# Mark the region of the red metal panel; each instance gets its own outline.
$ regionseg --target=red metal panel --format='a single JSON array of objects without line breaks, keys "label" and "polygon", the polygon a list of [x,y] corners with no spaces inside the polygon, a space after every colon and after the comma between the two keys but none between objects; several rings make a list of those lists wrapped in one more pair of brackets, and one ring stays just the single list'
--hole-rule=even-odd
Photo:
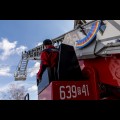
[{"label": "red metal panel", "polygon": [[[97,72],[98,76],[98,80],[103,83],[106,84],[108,84],[114,86],[120,86],[120,54],[116,55],[113,55],[109,57],[99,57],[92,59],[87,59],[83,61],[84,66],[83,64],[82,66],[88,67],[88,66],[95,69]],[[80,63],[81,65],[81,62]]]},{"label": "red metal panel", "polygon": [[100,95],[99,91],[100,93],[98,86],[98,82],[95,70],[93,68],[87,67],[85,69],[84,67],[83,74],[88,76],[88,79],[87,80],[73,81],[75,80],[71,81],[56,81],[52,83],[53,85],[53,99],[56,100],[96,100],[100,99]]},{"label": "red metal panel", "polygon": [[94,98],[93,90],[90,82],[88,81],[75,81],[77,82],[73,81],[55,81],[57,82],[53,82],[53,100],[93,100]]},{"label": "red metal panel", "polygon": [[98,76],[97,75],[95,70],[91,67],[84,67],[84,69],[82,71],[83,76],[87,77],[89,82],[90,82],[91,87],[92,91],[93,97],[92,99],[96,100],[100,99],[100,91],[101,93],[99,86]]},{"label": "red metal panel", "polygon": [[95,70],[93,68],[88,67],[84,68],[83,73],[84,75],[85,73],[88,77],[88,79],[87,80],[73,81],[75,80],[71,81],[57,81],[51,82],[51,84],[42,91],[39,95],[39,100],[96,100],[100,99],[99,96],[100,93],[99,92],[97,80]]}]

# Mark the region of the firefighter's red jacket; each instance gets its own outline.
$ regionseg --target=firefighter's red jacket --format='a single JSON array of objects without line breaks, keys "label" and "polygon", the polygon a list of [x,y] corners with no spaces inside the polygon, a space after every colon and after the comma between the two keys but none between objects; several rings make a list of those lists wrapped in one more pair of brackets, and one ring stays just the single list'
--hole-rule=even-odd
[{"label": "firefighter's red jacket", "polygon": [[37,78],[40,79],[42,78],[42,75],[46,68],[47,67],[48,67],[52,68],[57,66],[58,62],[59,53],[58,49],[51,45],[52,46],[50,46],[46,49],[44,49],[41,53],[40,57],[41,63],[40,64],[40,68],[37,74]]}]

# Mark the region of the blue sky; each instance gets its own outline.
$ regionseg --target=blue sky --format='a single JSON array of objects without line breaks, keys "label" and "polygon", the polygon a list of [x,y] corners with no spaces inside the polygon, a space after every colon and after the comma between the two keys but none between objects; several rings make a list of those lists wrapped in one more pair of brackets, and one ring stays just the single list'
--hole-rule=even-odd
[{"label": "blue sky", "polygon": [[35,47],[45,39],[48,38],[52,39],[57,37],[73,29],[74,25],[74,21],[72,20],[0,20],[0,64],[0,91],[6,91],[7,87],[8,89],[9,84],[13,83],[18,85],[22,85],[26,87],[28,90],[30,94],[30,98],[31,100],[35,100],[37,99],[36,74],[37,70],[38,72],[39,62],[33,61],[29,61],[28,66],[28,73],[27,80],[25,81],[17,81],[19,82],[14,81],[14,73],[19,62],[21,58],[21,53],[22,51],[31,49]]}]

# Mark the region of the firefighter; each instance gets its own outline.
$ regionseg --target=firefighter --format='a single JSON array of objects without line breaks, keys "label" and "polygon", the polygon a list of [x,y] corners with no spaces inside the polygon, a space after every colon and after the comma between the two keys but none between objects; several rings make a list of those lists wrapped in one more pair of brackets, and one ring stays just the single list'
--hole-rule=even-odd
[{"label": "firefighter", "polygon": [[[42,76],[44,72],[46,69],[46,68],[50,68],[52,72],[53,71],[56,69],[57,69],[58,61],[59,54],[59,50],[52,45],[52,41],[49,39],[45,39],[43,42],[44,50],[41,52],[40,61],[41,59],[40,68],[37,74],[37,86],[42,79]],[[54,79],[56,78],[51,78]]]}]

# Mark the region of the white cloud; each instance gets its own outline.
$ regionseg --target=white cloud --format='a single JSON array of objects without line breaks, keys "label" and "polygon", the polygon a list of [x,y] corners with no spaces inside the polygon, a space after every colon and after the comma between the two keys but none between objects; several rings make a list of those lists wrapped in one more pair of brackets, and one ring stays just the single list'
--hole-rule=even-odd
[{"label": "white cloud", "polygon": [[30,92],[34,92],[37,91],[37,87],[38,86],[34,85],[28,88],[29,93]]},{"label": "white cloud", "polygon": [[16,49],[17,41],[11,42],[6,38],[2,38],[2,41],[0,43],[0,49],[2,50],[2,54],[1,52],[0,57],[1,55],[0,60],[6,60],[10,55],[15,54],[19,54],[23,51],[27,49],[27,47],[23,46],[21,46],[17,48]]},{"label": "white cloud", "polygon": [[36,47],[42,45],[43,43],[44,42],[39,42],[36,46]]},{"label": "white cloud", "polygon": [[12,42],[14,43],[8,41],[8,39],[6,38],[2,38],[2,42],[0,42],[0,49],[4,50],[3,51],[1,55],[0,56],[1,56],[0,59],[3,60],[7,59],[7,57],[14,53],[14,48],[16,47],[17,41]]},{"label": "white cloud", "polygon": [[1,88],[0,89],[0,93],[3,92],[7,92],[9,87],[7,84],[6,86],[5,86]]},{"label": "white cloud", "polygon": [[10,67],[6,66],[7,67],[1,67],[0,70],[0,76],[12,76],[12,74],[10,72]]},{"label": "white cloud", "polygon": [[16,49],[16,53],[20,55],[21,55],[22,51],[24,51],[28,48],[25,46],[21,46],[17,48]]},{"label": "white cloud", "polygon": [[32,67],[34,68],[30,68],[29,67],[28,72],[30,72],[29,76],[32,77],[36,75],[39,69],[40,65],[39,61],[38,63],[37,61],[34,66]]}]

